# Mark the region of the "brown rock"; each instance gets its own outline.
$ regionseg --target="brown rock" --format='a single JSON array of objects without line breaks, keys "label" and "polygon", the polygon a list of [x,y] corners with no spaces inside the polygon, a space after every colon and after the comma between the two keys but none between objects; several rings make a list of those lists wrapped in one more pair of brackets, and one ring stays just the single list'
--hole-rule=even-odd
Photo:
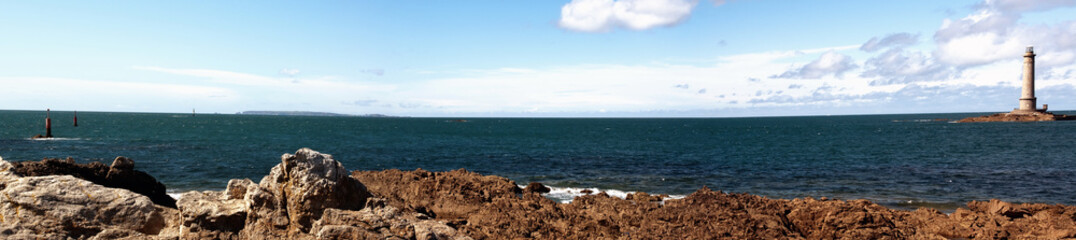
[{"label": "brown rock", "polygon": [[[454,213],[432,215],[436,219],[448,222],[458,230],[476,239],[669,239],[947,239],[951,238],[984,239],[1010,238],[1025,239],[1056,239],[1076,237],[1076,206],[1033,204],[1014,204],[997,201],[969,203],[969,209],[961,208],[948,216],[932,208],[910,211],[892,210],[864,200],[817,200],[809,198],[789,200],[772,199],[746,194],[728,194],[703,188],[682,199],[657,201],[660,197],[642,193],[629,194],[629,199],[614,198],[602,193],[578,197],[569,204],[559,204],[535,194],[509,195],[507,178],[498,180],[460,170],[450,172],[434,173],[420,170],[411,172],[394,170],[376,172],[356,171],[352,173],[355,178],[361,179],[374,194],[389,199],[388,204],[411,209],[437,209],[432,211]],[[453,202],[454,209],[448,209],[444,202]],[[471,201],[459,201],[455,199],[475,199]]]},{"label": "brown rock", "polygon": [[269,175],[263,178],[257,189],[247,194],[248,200],[252,202],[254,208],[261,208],[269,212],[257,210],[250,215],[252,220],[258,222],[264,217],[273,228],[278,228],[283,223],[281,217],[287,218],[288,232],[309,232],[311,225],[320,218],[324,209],[331,208],[347,210],[358,210],[362,208],[367,198],[371,196],[362,183],[350,177],[345,168],[330,155],[317,152],[307,148],[299,149],[295,154],[283,154],[282,163],[272,168]]},{"label": "brown rock", "polygon": [[959,123],[982,122],[1026,122],[1049,121],[1072,120],[1076,120],[1076,116],[1061,115],[1057,115],[1047,112],[1040,112],[1042,113],[1024,114],[1002,113],[984,116],[966,118],[956,121]]},{"label": "brown rock", "polygon": [[479,210],[483,204],[490,202],[497,198],[508,197],[514,197],[523,191],[515,183],[505,178],[494,176],[485,176],[461,169],[447,172],[431,172],[419,169],[415,171],[403,171],[391,169],[382,171],[354,172],[352,176],[362,182],[374,182],[379,184],[372,186],[367,184],[367,189],[374,195],[385,199],[389,204],[401,209],[422,213],[435,218],[446,220],[450,225],[457,224],[466,219],[468,215]]},{"label": "brown rock", "polygon": [[523,190],[524,192],[541,193],[548,193],[552,190],[550,188],[540,183],[536,182],[531,182],[531,183],[527,185],[525,189]]}]

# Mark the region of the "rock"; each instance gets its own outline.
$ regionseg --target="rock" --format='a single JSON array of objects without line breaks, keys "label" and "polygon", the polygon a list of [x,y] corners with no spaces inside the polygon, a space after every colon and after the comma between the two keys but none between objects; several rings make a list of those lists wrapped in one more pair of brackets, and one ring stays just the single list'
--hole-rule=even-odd
[{"label": "rock", "polygon": [[481,207],[497,198],[514,197],[523,192],[515,183],[505,178],[494,176],[486,176],[460,169],[447,172],[431,172],[419,169],[415,171],[403,171],[392,169],[381,171],[357,171],[352,173],[353,177],[364,183],[372,182],[377,184],[372,186],[367,184],[369,191],[378,197],[385,198],[387,203],[401,209],[421,213],[447,222],[452,225],[466,220],[470,214],[479,211]]},{"label": "rock", "polygon": [[62,160],[51,158],[47,158],[37,162],[31,161],[18,162],[12,163],[15,172],[22,176],[69,175],[108,187],[121,188],[130,190],[148,197],[156,204],[171,208],[176,208],[175,199],[168,196],[164,185],[145,172],[134,170],[134,161],[124,157],[117,157],[112,164],[113,168],[96,161],[85,164],[76,164],[73,159]]},{"label": "rock", "polygon": [[[702,188],[684,198],[659,201],[665,197],[638,192],[621,199],[600,193],[578,197],[568,204],[560,204],[533,192],[538,187],[528,187],[527,194],[510,180],[495,176],[485,176],[463,170],[444,172],[386,170],[382,171],[354,171],[349,178],[341,166],[329,156],[301,148],[295,155],[285,154],[281,163],[257,184],[248,179],[231,180],[224,191],[187,192],[178,203],[178,210],[153,204],[148,197],[125,189],[111,188],[67,175],[22,176],[14,165],[0,160],[0,239],[472,239],[862,239],[1057,239],[1076,238],[1076,206],[1010,203],[998,200],[974,201],[948,215],[933,209],[910,211],[892,210],[864,200],[770,199],[750,194],[733,194]],[[127,175],[134,167],[121,161],[111,168],[97,162],[93,167],[72,165],[72,161],[46,160],[26,165],[19,171],[36,173],[62,171],[107,179]],[[44,166],[55,166],[61,169],[47,170]]]},{"label": "rock", "polygon": [[528,184],[524,190],[524,192],[543,193],[548,193],[552,190],[550,188],[540,183],[536,182],[530,182],[532,183]]},{"label": "rock", "polygon": [[134,164],[133,160],[121,156],[116,158],[115,158],[113,162],[110,167],[110,169],[131,170],[135,169],[134,168]]},{"label": "rock", "polygon": [[384,199],[370,198],[365,209],[357,211],[334,209],[326,209],[321,219],[314,224],[312,231],[318,239],[389,239],[393,238],[406,239],[472,239],[439,221],[419,219],[418,215],[402,214],[396,207],[384,205]]},{"label": "rock", "polygon": [[984,116],[965,118],[957,121],[958,123],[981,122],[1026,122],[1049,121],[1072,120],[1076,120],[1076,116],[1058,115],[1047,112],[1036,112],[1038,113],[1024,114],[1002,113]]},{"label": "rock", "polygon": [[[98,162],[82,165],[69,160],[48,159],[38,162],[23,162],[17,167],[0,159],[0,239],[304,239],[416,239],[471,239],[462,233],[423,214],[401,211],[378,198],[374,198],[359,181],[351,177],[341,164],[328,155],[302,148],[295,154],[285,154],[280,162],[258,185],[248,179],[231,179],[224,191],[194,191],[185,193],[177,204],[178,210],[154,204],[149,197],[125,189],[108,187],[75,177],[79,176],[108,183],[125,179],[139,179],[131,160],[119,156],[109,168]],[[42,176],[23,176],[18,172],[46,175]]]},{"label": "rock", "polygon": [[167,225],[166,216],[170,216],[176,210],[155,205],[148,197],[123,189],[105,187],[86,180],[67,175],[58,175],[23,177],[16,173],[12,164],[0,160],[0,193],[3,197],[0,201],[0,235],[6,238],[43,238],[50,239],[71,237],[85,239],[101,235],[105,237],[118,236],[123,232],[128,236],[143,234],[148,235],[159,235]]},{"label": "rock", "polygon": [[635,193],[626,195],[625,200],[633,200],[639,202],[660,202],[665,198],[661,195],[650,195],[644,192],[637,192]]},{"label": "rock", "polygon": [[249,216],[256,222],[268,223],[274,228],[279,228],[284,216],[287,220],[288,232],[309,232],[311,225],[320,218],[324,209],[331,208],[347,210],[358,210],[362,208],[367,198],[371,196],[363,184],[349,176],[345,168],[330,155],[317,152],[304,147],[294,154],[283,154],[282,163],[272,168],[269,174],[262,179],[257,188],[246,195],[248,201],[252,202],[253,208],[258,208]]},{"label": "rock", "polygon": [[245,226],[249,204],[242,199],[231,199],[226,195],[219,192],[210,191],[200,192],[192,191],[183,194],[177,204],[180,210],[182,221],[180,234],[186,237],[195,236],[199,238],[232,239],[238,238],[238,234]]},{"label": "rock", "polygon": [[244,199],[245,195],[249,190],[258,187],[249,179],[233,179],[228,182],[226,189],[224,193],[227,194],[226,199]]}]

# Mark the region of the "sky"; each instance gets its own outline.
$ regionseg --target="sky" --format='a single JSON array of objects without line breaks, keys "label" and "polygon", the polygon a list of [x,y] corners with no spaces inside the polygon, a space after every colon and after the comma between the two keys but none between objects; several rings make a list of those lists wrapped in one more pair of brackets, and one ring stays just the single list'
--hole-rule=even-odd
[{"label": "sky", "polygon": [[132,112],[201,112],[232,113],[251,110],[304,111],[427,117],[713,117],[968,112],[1002,112],[1017,107],[1025,46],[1036,46],[1036,97],[1055,110],[1076,110],[1076,0],[877,1],[669,0],[456,1],[370,1],[7,1],[0,3],[0,109]]}]

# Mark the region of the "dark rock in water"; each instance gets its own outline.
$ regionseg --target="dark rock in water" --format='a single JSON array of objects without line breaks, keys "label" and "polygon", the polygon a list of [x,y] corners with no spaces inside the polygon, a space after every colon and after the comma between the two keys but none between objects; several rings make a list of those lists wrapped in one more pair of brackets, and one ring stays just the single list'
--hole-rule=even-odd
[{"label": "dark rock in water", "polygon": [[113,169],[129,170],[133,170],[134,168],[134,163],[131,159],[121,156],[115,159],[110,167]]},{"label": "dark rock in water", "polygon": [[46,136],[45,136],[38,134],[30,138],[33,139],[40,139],[51,138]]},{"label": "dark rock in water", "polygon": [[543,193],[548,193],[552,190],[550,188],[540,183],[536,182],[530,182],[532,183],[528,184],[524,190],[524,192]]},{"label": "dark rock in water", "polygon": [[124,157],[117,157],[113,164],[113,168],[96,161],[86,164],[77,164],[70,158],[63,160],[52,158],[47,158],[37,162],[29,161],[12,163],[15,173],[25,176],[69,175],[108,187],[127,189],[149,197],[156,204],[171,208],[176,208],[176,201],[167,194],[165,186],[147,173],[133,169],[134,161]]}]

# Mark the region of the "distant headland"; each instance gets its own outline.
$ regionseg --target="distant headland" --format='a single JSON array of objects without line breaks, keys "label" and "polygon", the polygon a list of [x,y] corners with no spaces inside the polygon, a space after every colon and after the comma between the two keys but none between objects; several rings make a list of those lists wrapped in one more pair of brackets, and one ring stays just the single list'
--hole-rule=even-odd
[{"label": "distant headland", "polygon": [[354,115],[324,112],[298,111],[244,111],[235,113],[238,115],[260,115],[283,116],[339,116],[362,117],[399,117],[380,114],[372,114]]}]

